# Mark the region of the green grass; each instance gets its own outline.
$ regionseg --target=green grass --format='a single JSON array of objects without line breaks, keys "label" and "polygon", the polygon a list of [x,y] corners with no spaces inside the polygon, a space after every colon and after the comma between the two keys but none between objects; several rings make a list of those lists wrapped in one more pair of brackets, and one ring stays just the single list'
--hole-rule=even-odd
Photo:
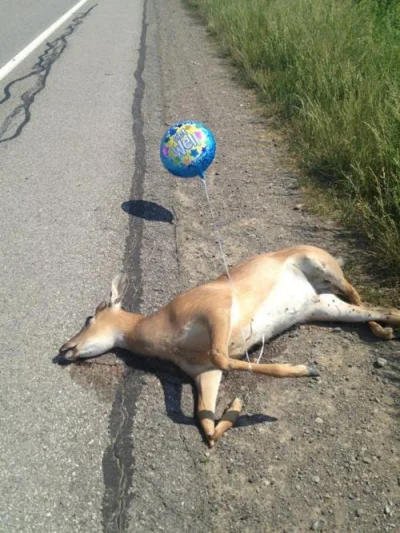
[{"label": "green grass", "polygon": [[389,278],[398,283],[400,275],[400,2],[394,0],[185,0],[202,14],[211,30],[218,38],[225,52],[231,55],[235,63],[245,74],[246,80],[258,89],[269,108],[290,124],[295,146],[310,176],[334,198],[339,199],[345,221],[365,236],[377,266],[384,270]]}]

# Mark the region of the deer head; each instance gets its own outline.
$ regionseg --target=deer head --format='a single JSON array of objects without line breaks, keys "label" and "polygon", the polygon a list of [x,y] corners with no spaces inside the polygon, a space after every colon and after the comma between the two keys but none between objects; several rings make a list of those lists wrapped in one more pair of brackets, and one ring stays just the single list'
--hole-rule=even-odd
[{"label": "deer head", "polygon": [[65,360],[74,361],[78,359],[94,357],[102,354],[110,350],[117,345],[121,337],[121,330],[119,325],[121,314],[125,313],[121,308],[123,298],[128,288],[128,279],[126,274],[118,274],[113,280],[111,286],[111,294],[108,302],[103,302],[98,305],[93,316],[87,317],[81,330],[69,340],[60,348],[59,353]]}]

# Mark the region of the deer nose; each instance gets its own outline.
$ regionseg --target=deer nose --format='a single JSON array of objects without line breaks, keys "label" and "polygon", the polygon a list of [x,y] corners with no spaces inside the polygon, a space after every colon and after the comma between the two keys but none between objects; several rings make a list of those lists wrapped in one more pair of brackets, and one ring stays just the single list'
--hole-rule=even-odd
[{"label": "deer nose", "polygon": [[76,349],[76,345],[72,345],[72,347],[69,343],[65,343],[59,350],[59,355],[63,357],[64,359],[69,360],[74,360],[78,358],[79,357]]},{"label": "deer nose", "polygon": [[73,346],[70,346],[70,342],[69,341],[65,343],[59,348],[59,352],[61,355],[69,349],[73,348]]}]

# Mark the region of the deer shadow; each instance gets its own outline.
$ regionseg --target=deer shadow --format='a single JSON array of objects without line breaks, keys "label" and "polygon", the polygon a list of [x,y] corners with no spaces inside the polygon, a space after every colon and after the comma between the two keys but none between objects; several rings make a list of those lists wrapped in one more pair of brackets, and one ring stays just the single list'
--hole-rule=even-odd
[{"label": "deer shadow", "polygon": [[[184,414],[181,407],[182,403],[183,385],[190,384],[193,397],[194,412],[197,412],[197,404],[198,398],[196,386],[192,380],[181,370],[174,364],[164,360],[156,358],[149,358],[135,353],[133,354],[124,350],[121,350],[115,355],[124,361],[125,365],[133,371],[148,372],[154,375],[158,378],[163,389],[166,412],[167,416],[175,423],[181,425],[194,425],[200,428],[198,421],[196,416],[188,416]],[[268,422],[276,422],[277,418],[262,414],[254,414],[250,415],[240,415],[234,427],[245,427]]]},{"label": "deer shadow", "polygon": [[[193,397],[194,414],[197,410],[197,390],[193,381],[181,370],[174,364],[164,360],[156,358],[150,358],[136,353],[132,353],[122,349],[116,349],[114,352],[116,357],[123,362],[128,372],[132,372],[139,376],[146,373],[150,373],[158,378],[163,390],[166,413],[169,419],[176,424],[200,427],[196,416],[187,416],[182,409],[182,398],[184,386],[190,384]],[[263,423],[269,423],[277,421],[277,418],[262,414],[254,414],[248,415],[244,414],[239,416],[235,426],[241,428]],[[64,359],[60,354],[51,359],[53,363],[64,367],[78,364],[82,368],[86,367],[101,366],[107,372],[107,365],[93,363],[94,359],[71,362]],[[99,356],[100,360],[104,356]],[[206,441],[203,434],[204,441]]]}]

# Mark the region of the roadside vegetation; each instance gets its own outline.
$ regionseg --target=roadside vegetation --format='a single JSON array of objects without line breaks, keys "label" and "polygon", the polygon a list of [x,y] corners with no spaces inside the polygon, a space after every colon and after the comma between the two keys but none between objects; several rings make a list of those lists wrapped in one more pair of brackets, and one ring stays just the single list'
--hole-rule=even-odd
[{"label": "roadside vegetation", "polygon": [[394,0],[184,0],[204,17],[211,32],[216,35],[224,50],[244,73],[247,82],[256,87],[274,114],[290,125],[294,146],[313,182],[326,191],[329,201],[339,207],[345,221],[365,238],[376,266],[393,286],[398,285],[400,277],[400,2]]}]

